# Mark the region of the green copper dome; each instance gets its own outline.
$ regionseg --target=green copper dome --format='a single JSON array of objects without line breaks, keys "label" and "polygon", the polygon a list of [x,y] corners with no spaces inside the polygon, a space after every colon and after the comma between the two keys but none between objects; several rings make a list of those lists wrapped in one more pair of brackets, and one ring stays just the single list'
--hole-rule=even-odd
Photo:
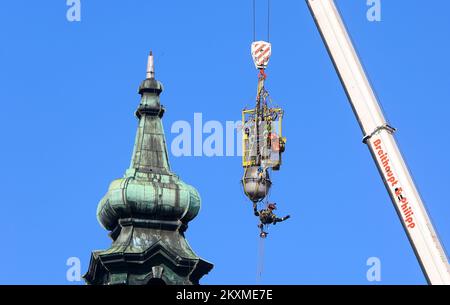
[{"label": "green copper dome", "polygon": [[191,220],[196,217],[200,209],[200,198],[198,192],[192,187],[181,181],[177,176],[161,175],[154,175],[150,174],[150,177],[142,173],[138,173],[133,177],[122,178],[115,180],[110,184],[108,192],[101,200],[98,206],[97,215],[99,221],[103,227],[109,230],[113,230],[118,224],[119,219],[135,217],[142,219],[163,220],[180,220],[183,224],[187,224]]}]

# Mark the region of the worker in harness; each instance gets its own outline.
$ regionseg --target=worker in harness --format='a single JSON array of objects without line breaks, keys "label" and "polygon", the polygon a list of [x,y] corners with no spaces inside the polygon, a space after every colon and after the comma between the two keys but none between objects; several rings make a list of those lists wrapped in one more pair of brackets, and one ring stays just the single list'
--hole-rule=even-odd
[{"label": "worker in harness", "polygon": [[270,203],[268,204],[266,209],[263,209],[259,211],[258,212],[256,203],[253,204],[254,211],[254,215],[258,217],[259,217],[260,223],[257,227],[261,229],[260,237],[264,238],[266,237],[268,233],[264,231],[264,227],[265,225],[274,224],[274,226],[277,222],[281,222],[286,220],[290,218],[290,215],[280,218],[276,216],[273,212],[276,208],[276,203]]}]

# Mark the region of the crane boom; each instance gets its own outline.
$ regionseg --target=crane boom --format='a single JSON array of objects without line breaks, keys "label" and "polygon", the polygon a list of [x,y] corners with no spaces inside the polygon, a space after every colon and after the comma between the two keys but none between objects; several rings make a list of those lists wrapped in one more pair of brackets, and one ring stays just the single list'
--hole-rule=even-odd
[{"label": "crane boom", "polygon": [[450,270],[446,254],[434,229],[432,223],[399,149],[393,134],[396,130],[387,124],[376,96],[359,59],[339,12],[333,0],[306,0],[317,27],[327,48],[358,121],[364,135],[363,141],[367,144],[395,208],[424,274],[429,284],[450,284]]}]

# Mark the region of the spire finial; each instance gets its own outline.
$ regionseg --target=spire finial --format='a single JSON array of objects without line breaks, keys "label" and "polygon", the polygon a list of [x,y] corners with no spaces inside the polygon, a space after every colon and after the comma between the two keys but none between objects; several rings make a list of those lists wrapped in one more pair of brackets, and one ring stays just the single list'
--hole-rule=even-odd
[{"label": "spire finial", "polygon": [[147,72],[147,74],[146,75],[147,79],[154,79],[155,75],[154,66],[154,60],[153,55],[151,50],[148,57]]}]

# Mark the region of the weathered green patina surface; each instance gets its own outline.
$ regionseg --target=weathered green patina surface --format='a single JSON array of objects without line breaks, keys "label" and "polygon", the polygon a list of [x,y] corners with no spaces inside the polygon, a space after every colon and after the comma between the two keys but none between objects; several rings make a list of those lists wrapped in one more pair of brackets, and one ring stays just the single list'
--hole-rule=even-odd
[{"label": "weathered green patina surface", "polygon": [[111,248],[103,251],[93,251],[88,271],[84,276],[85,281],[89,284],[198,284],[200,278],[212,269],[213,265],[201,259],[194,253],[185,239],[184,234],[189,222],[198,215],[201,203],[200,197],[196,189],[180,180],[170,169],[164,132],[161,119],[164,113],[159,97],[163,89],[162,83],[151,77],[144,80],[138,89],[142,99],[136,113],[139,122],[131,164],[124,177],[113,181],[107,192],[98,205],[97,218],[104,228],[111,231],[110,236],[113,241]]}]

